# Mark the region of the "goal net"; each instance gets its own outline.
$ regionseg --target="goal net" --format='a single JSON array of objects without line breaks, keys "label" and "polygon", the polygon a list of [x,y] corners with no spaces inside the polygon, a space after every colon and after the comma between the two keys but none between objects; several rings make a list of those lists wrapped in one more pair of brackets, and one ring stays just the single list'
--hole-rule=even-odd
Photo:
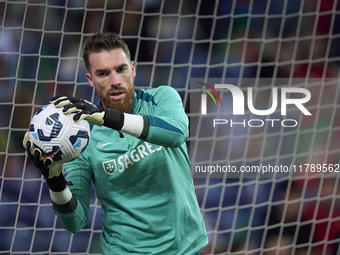
[{"label": "goal net", "polygon": [[118,33],[128,44],[137,67],[136,88],[149,88],[165,85],[173,86],[181,96],[190,121],[190,137],[187,142],[196,192],[210,242],[199,254],[337,254],[340,235],[339,179],[340,137],[340,98],[339,75],[340,53],[340,13],[338,0],[116,0],[9,0],[0,2],[0,248],[0,254],[101,254],[99,241],[102,211],[92,189],[88,225],[75,235],[63,229],[53,212],[48,190],[40,173],[26,157],[21,141],[34,112],[46,104],[52,96],[65,94],[82,98],[98,103],[95,91],[89,86],[85,76],[86,71],[81,57],[83,44],[95,31],[110,31]]}]

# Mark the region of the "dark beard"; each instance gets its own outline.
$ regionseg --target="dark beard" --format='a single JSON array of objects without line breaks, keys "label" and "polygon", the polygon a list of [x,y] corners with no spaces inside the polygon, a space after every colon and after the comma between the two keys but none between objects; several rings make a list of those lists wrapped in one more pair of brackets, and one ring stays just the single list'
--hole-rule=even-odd
[{"label": "dark beard", "polygon": [[130,86],[127,90],[123,89],[122,90],[125,94],[125,98],[121,100],[117,101],[114,100],[110,97],[111,93],[110,91],[102,101],[106,108],[110,109],[114,109],[121,112],[128,113],[129,113],[131,109],[134,96],[134,86]]}]

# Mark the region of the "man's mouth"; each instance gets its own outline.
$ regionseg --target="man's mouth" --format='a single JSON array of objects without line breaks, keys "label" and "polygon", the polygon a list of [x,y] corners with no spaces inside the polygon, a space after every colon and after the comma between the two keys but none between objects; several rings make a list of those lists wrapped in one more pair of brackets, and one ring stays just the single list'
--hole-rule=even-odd
[{"label": "man's mouth", "polygon": [[110,97],[114,100],[120,100],[124,97],[125,93],[122,91],[113,91],[112,93],[111,91]]}]

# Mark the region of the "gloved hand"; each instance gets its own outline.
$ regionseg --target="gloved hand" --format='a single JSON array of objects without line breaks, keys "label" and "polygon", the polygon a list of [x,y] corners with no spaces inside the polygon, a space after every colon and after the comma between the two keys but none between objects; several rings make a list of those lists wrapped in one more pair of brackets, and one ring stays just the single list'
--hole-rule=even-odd
[{"label": "gloved hand", "polygon": [[24,146],[27,152],[28,157],[30,158],[32,162],[41,172],[45,178],[47,178],[51,179],[51,178],[59,176],[61,173],[61,169],[59,165],[59,164],[52,162],[54,161],[50,158],[46,158],[42,156],[42,153],[40,149],[34,147],[32,142],[29,138],[29,132],[26,132],[24,136],[23,142],[23,146]]},{"label": "gloved hand", "polygon": [[35,148],[32,142],[29,138],[29,132],[26,132],[23,141],[23,145],[26,150],[27,155],[35,166],[39,169],[46,180],[47,184],[51,190],[56,191],[60,191],[64,189],[66,185],[66,182],[62,174],[60,165],[52,160],[51,158],[47,158],[43,157],[41,150],[37,148]]},{"label": "gloved hand", "polygon": [[77,113],[72,117],[75,122],[85,119],[89,121],[95,125],[102,125],[118,130],[122,128],[124,121],[124,113],[111,109],[104,109],[104,107],[100,105],[96,105],[86,100],[73,97],[65,96],[57,96],[50,99],[50,103],[54,104],[58,108],[64,107],[62,111],[66,114],[73,113]]},{"label": "gloved hand", "polygon": [[87,100],[66,96],[62,96],[60,97],[59,96],[51,98],[50,103],[54,104],[58,108],[64,107],[62,111],[66,114],[72,113],[76,113],[72,119],[76,122],[85,119],[89,120],[92,124],[99,125],[103,125],[104,119],[105,111],[103,107],[99,105],[95,105]]}]

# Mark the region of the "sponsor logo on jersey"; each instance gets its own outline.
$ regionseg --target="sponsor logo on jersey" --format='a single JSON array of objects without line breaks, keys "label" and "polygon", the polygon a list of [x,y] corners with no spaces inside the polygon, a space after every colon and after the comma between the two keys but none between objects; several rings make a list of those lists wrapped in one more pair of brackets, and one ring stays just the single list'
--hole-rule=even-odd
[{"label": "sponsor logo on jersey", "polygon": [[110,144],[112,144],[112,142],[104,143],[103,144],[99,142],[98,143],[98,147],[100,148],[106,146]]},{"label": "sponsor logo on jersey", "polygon": [[131,150],[127,153],[124,154],[120,156],[116,159],[112,159],[108,161],[102,162],[102,165],[104,170],[107,174],[112,175],[116,173],[118,170],[118,172],[122,172],[126,169],[131,165],[133,165],[143,159],[158,151],[162,150],[162,146],[155,147],[155,145],[144,142],[144,143]]}]

